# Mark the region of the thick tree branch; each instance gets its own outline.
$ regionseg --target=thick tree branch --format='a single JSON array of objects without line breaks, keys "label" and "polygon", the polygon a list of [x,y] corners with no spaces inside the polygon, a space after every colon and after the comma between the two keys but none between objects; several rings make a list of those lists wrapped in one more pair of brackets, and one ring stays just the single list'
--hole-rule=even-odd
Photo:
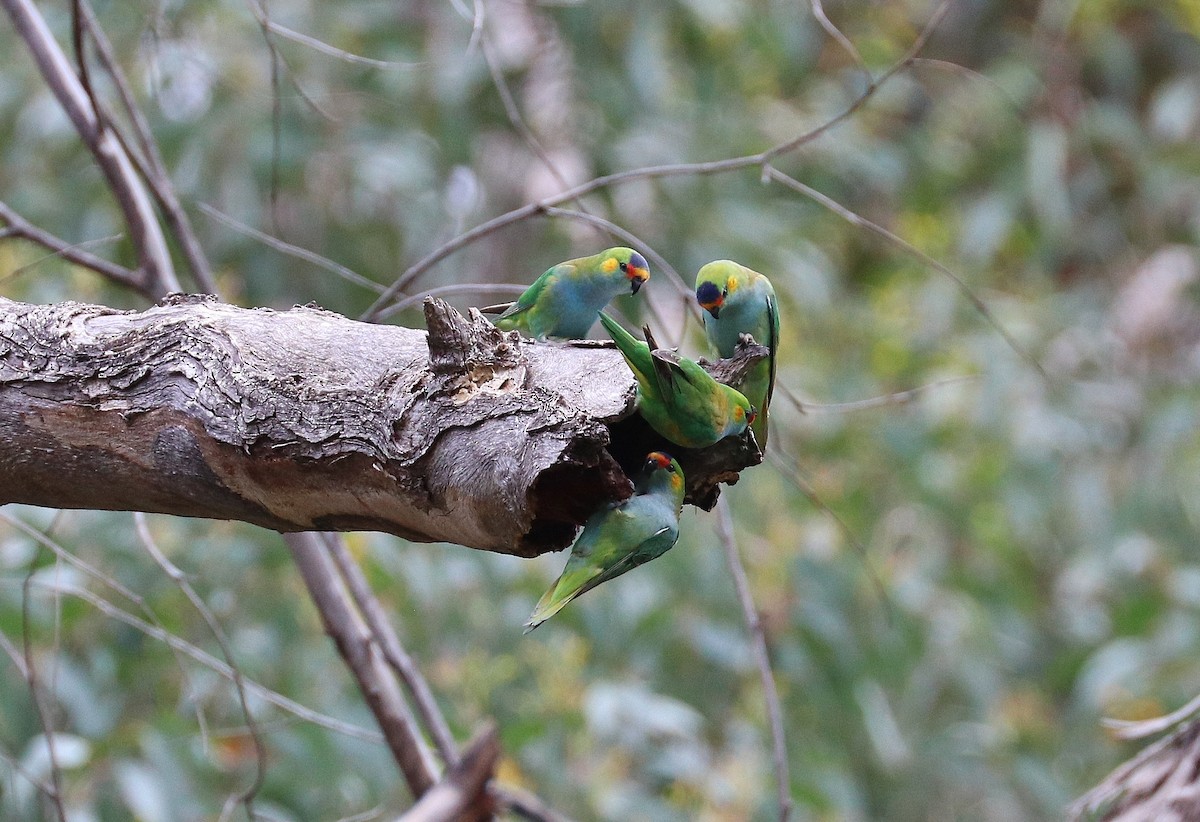
[{"label": "thick tree branch", "polygon": [[319,309],[247,310],[196,298],[177,298],[138,314],[76,303],[37,307],[0,299],[0,500],[58,507],[129,510],[242,520],[280,531],[377,529],[421,541],[445,541],[527,557],[566,546],[592,510],[631,493],[627,475],[651,449],[664,448],[679,457],[689,480],[689,501],[711,508],[719,482],[735,481],[739,470],[762,459],[750,438],[730,438],[699,452],[670,447],[633,412],[633,378],[615,349],[597,344],[531,344],[499,331],[474,311],[469,320],[435,299],[426,304],[429,332],[359,323]]}]

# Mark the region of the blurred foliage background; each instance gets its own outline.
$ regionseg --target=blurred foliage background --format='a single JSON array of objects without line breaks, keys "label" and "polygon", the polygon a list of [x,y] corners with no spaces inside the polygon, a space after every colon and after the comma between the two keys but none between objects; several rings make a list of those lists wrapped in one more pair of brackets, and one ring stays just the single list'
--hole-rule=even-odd
[{"label": "blurred foliage background", "polygon": [[[945,275],[755,170],[626,182],[588,195],[583,206],[636,234],[689,280],[704,261],[729,256],[771,276],[783,309],[782,384],[810,403],[805,414],[778,397],[771,440],[790,456],[746,473],[728,492],[783,697],[797,819],[1047,819],[1138,748],[1108,737],[1099,719],[1155,716],[1200,692],[1200,322],[1195,245],[1200,234],[1200,8],[1194,0],[957,0],[919,57],[853,116],[775,165],[949,266],[1046,370],[1044,378],[1013,350]],[[199,202],[386,284],[439,244],[493,216],[602,174],[657,164],[714,160],[759,151],[829,120],[867,87],[862,70],[798,0],[550,2],[419,0],[271,4],[274,22],[385,65],[349,62],[274,33],[279,83],[253,5],[212,0],[97,5],[230,301],[283,307],[312,300],[353,317],[377,294],[275,250],[198,210]],[[461,739],[488,716],[500,723],[504,775],[579,819],[772,819],[773,780],[760,686],[711,515],[688,509],[675,552],[585,597],[528,638],[519,628],[563,557],[529,561],[367,533],[349,537]],[[29,523],[141,596],[135,604],[64,563],[9,520],[0,521],[0,632],[19,651],[25,641],[47,686],[72,819],[210,820],[252,776],[254,759],[232,686],[78,595],[102,596],[219,656],[204,622],[137,540],[131,515],[6,507],[0,514]],[[321,712],[370,729],[373,721],[327,640],[277,535],[244,525],[156,518],[150,530],[222,620],[244,674]],[[34,223],[130,265],[133,261],[102,179],[6,21],[0,25],[0,197]],[[260,810],[277,820],[368,818],[404,807],[408,799],[382,746],[301,721],[256,697],[250,701],[270,748]],[[552,263],[614,243],[579,221],[536,217],[486,237],[434,267],[409,291],[460,283],[529,282]],[[0,656],[0,820],[38,819],[44,809],[16,768],[46,779],[45,744],[27,685],[9,659]],[[876,76],[904,54],[934,11],[928,0],[829,0],[827,11]],[[137,298],[23,243],[0,242],[0,295],[35,302],[78,299],[136,308]],[[649,304],[687,351],[702,351],[702,335],[666,271],[656,270],[647,290],[620,308],[636,319]],[[791,473],[806,479],[866,549],[796,490]],[[837,405],[927,385],[912,401],[861,409]],[[62,43],[69,44],[69,3],[39,3]],[[496,300],[463,292],[450,299],[461,306]],[[505,110],[501,77],[521,120]]]}]

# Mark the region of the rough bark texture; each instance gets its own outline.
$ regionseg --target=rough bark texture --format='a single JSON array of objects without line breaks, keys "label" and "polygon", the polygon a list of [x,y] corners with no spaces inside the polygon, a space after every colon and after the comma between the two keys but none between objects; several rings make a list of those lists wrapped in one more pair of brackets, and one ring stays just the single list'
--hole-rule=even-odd
[{"label": "rough bark texture", "polygon": [[283,311],[241,309],[205,298],[177,296],[141,313],[75,303],[39,307],[0,299],[0,501],[60,507],[147,511],[252,522],[276,530],[381,530],[419,541],[445,541],[527,557],[564,547],[593,509],[632,492],[624,470],[632,470],[655,447],[679,457],[689,481],[689,502],[711,508],[718,482],[736,480],[737,471],[761,459],[749,436],[696,452],[672,447],[648,429],[633,410],[634,379],[614,348],[591,344],[533,344],[496,329],[473,309],[468,319],[436,299],[425,304],[429,332],[359,323],[312,306]]},{"label": "rough bark texture", "polygon": [[1115,770],[1098,785],[1074,803],[1068,810],[1067,817],[1072,820],[1105,820],[1109,822],[1193,822],[1200,819],[1200,720],[1193,719],[1171,735],[1155,743]]}]

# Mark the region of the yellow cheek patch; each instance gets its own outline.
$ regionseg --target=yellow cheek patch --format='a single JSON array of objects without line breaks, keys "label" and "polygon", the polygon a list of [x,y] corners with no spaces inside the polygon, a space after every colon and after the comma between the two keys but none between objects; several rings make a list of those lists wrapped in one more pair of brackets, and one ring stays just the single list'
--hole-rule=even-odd
[{"label": "yellow cheek patch", "polygon": [[615,271],[620,263],[614,258],[607,258],[601,265],[602,272],[611,273]]},{"label": "yellow cheek patch", "polygon": [[738,287],[738,280],[732,277],[727,280],[726,287],[727,293],[732,293],[736,291]]}]

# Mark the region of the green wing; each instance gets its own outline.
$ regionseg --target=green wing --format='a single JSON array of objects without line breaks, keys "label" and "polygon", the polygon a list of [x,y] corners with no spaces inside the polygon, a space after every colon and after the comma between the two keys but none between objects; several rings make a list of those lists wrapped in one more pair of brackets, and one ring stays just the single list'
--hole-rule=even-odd
[{"label": "green wing", "polygon": [[559,277],[573,273],[575,266],[570,263],[560,263],[547,270],[528,288],[521,294],[517,301],[501,314],[498,319],[509,318],[527,311],[535,305],[548,286]]},{"label": "green wing", "polygon": [[671,527],[647,518],[642,510],[636,505],[611,509],[592,531],[586,528],[575,546],[561,575],[555,583],[539,600],[525,628],[526,634],[555,614],[576,597],[630,570],[648,559],[639,549],[645,544],[670,531]]}]

